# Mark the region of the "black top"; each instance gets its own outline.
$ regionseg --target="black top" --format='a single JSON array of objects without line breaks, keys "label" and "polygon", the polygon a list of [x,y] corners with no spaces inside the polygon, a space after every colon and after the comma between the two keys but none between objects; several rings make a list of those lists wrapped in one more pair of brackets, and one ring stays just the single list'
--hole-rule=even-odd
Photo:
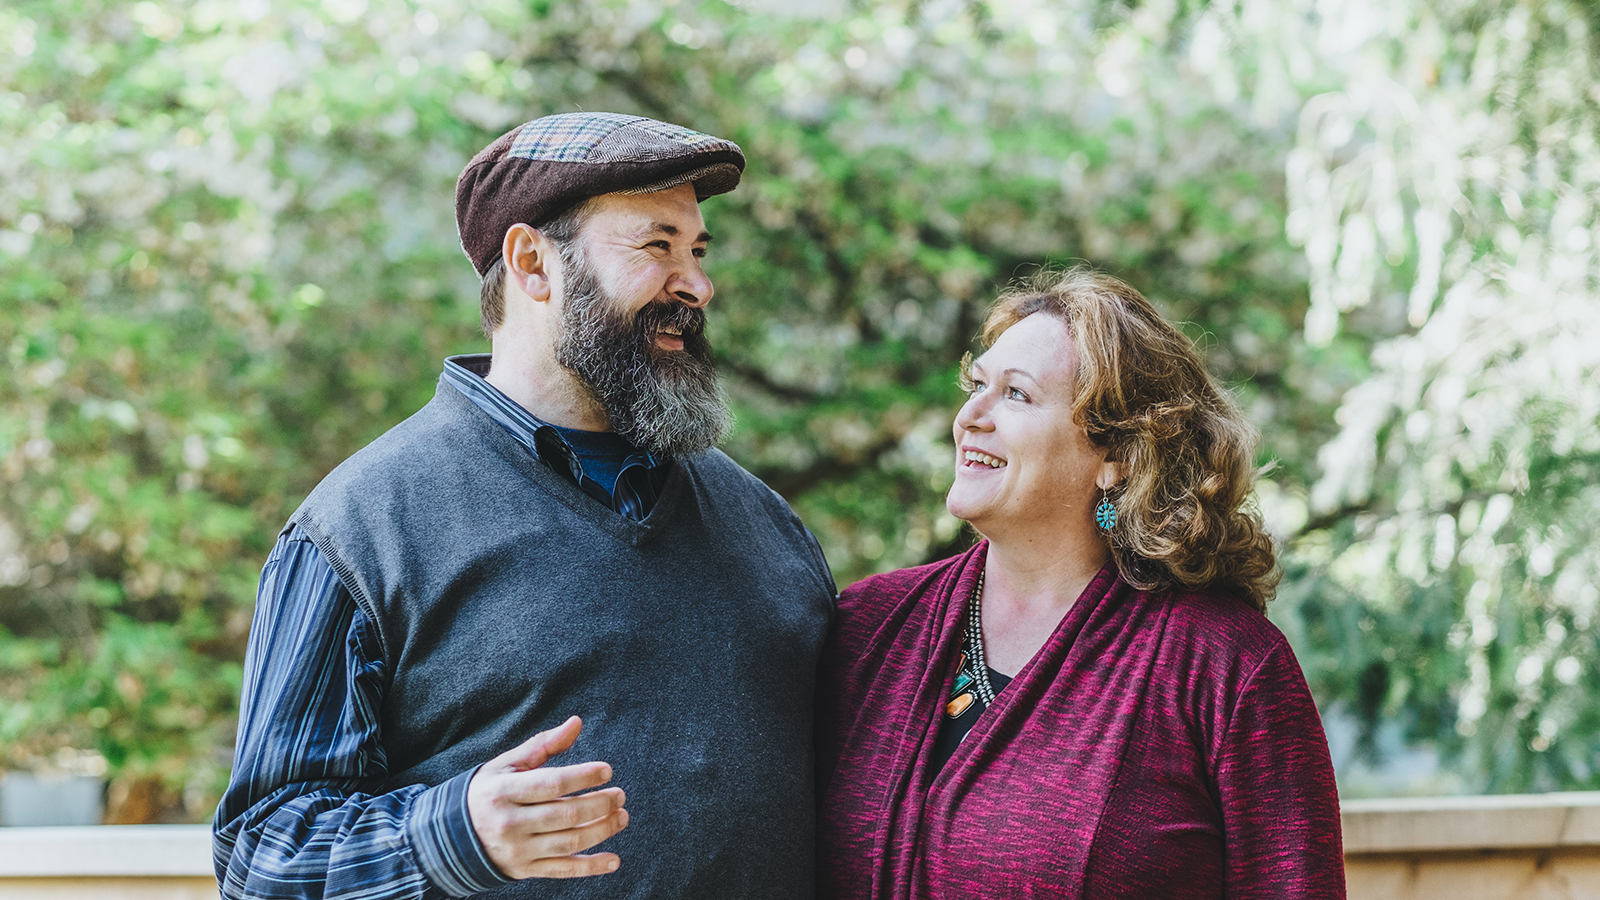
[{"label": "black top", "polygon": [[[987,707],[975,688],[976,673],[971,650],[965,638],[950,681],[947,702],[940,717],[940,723],[932,753],[933,772],[941,770]],[[1012,681],[1011,677],[985,666],[990,684],[996,696]]]}]

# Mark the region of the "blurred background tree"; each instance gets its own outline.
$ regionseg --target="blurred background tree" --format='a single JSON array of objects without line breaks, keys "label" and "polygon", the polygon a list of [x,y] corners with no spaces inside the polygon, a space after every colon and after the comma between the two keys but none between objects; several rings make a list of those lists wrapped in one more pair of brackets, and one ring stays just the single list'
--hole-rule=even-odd
[{"label": "blurred background tree", "polygon": [[0,767],[35,769],[94,750],[110,770],[113,820],[205,820],[225,779],[256,574],[277,528],[323,473],[426,401],[444,354],[481,350],[474,275],[454,242],[453,180],[470,154],[510,127],[545,113],[600,108],[673,120],[739,141],[751,160],[740,190],[706,204],[715,244],[713,334],[740,423],[727,450],[785,495],[820,538],[841,585],[872,572],[946,556],[971,538],[943,509],[958,360],[998,286],[1039,266],[1085,260],[1133,282],[1190,332],[1263,432],[1261,508],[1286,546],[1286,580],[1272,616],[1294,641],[1329,723],[1345,793],[1600,787],[1600,699],[1584,690],[1600,661],[1595,615],[1600,306],[1596,301],[1596,12],[1580,2],[1348,0],[885,2],[722,0],[242,0],[14,0],[0,16],[0,481]]}]

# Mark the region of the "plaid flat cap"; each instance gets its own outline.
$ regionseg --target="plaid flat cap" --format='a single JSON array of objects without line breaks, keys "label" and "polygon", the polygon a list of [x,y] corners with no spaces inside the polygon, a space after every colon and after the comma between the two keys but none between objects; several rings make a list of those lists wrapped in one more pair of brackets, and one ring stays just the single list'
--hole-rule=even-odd
[{"label": "plaid flat cap", "polygon": [[459,176],[456,189],[456,217],[461,246],[481,277],[500,255],[505,232],[514,224],[525,223],[536,227],[590,197],[608,193],[646,193],[692,182],[699,200],[735,189],[746,161],[739,146],[731,141],[640,116],[596,112],[555,114],[530,121],[508,132],[476,155]]}]

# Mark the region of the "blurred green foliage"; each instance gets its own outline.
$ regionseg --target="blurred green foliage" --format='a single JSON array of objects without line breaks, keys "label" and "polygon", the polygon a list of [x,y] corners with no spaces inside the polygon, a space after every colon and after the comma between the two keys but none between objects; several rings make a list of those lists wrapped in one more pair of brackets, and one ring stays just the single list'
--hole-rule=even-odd
[{"label": "blurred green foliage", "polygon": [[1087,260],[1136,284],[1190,332],[1264,434],[1262,511],[1286,545],[1286,581],[1273,617],[1292,637],[1325,712],[1358,736],[1340,770],[1348,792],[1396,788],[1349,773],[1381,770],[1385,732],[1442,760],[1436,773],[1398,789],[1513,790],[1600,785],[1600,701],[1582,690],[1595,673],[1597,383],[1595,22],[1578,2],[1306,0],[1007,2],[822,0],[799,10],[768,1],[150,0],[13,0],[0,16],[0,479],[0,766],[40,767],[66,748],[98,750],[118,782],[161,786],[167,818],[205,819],[225,779],[256,574],[278,527],[324,472],[426,401],[444,355],[478,350],[476,282],[454,239],[452,182],[469,155],[511,126],[545,113],[600,108],[672,120],[739,141],[751,160],[741,189],[705,206],[715,242],[712,330],[740,424],[727,450],[788,497],[822,541],[839,581],[952,553],[970,538],[944,511],[955,369],[997,287],[1037,266]]}]

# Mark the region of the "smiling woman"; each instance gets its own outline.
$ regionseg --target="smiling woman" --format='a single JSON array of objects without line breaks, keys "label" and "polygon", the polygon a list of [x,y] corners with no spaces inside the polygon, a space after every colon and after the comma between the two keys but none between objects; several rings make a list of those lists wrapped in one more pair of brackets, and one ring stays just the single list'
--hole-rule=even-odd
[{"label": "smiling woman", "polygon": [[1261,613],[1276,579],[1273,547],[1246,502],[1251,490],[1253,431],[1201,364],[1192,344],[1134,289],[1116,279],[1079,269],[1045,275],[1004,294],[991,310],[982,335],[987,351],[962,367],[968,398],[954,419],[955,477],[946,505],[986,538],[958,558],[866,579],[844,591],[818,677],[821,897],[1343,897],[1337,797],[1320,719],[1288,643]]},{"label": "smiling woman", "polygon": [[1144,590],[1160,590],[1180,585],[1230,588],[1262,611],[1278,580],[1274,549],[1257,515],[1248,505],[1255,474],[1252,457],[1258,434],[1206,371],[1190,340],[1162,317],[1138,291],[1118,280],[1083,268],[1047,274],[1003,294],[995,303],[982,331],[991,354],[1008,346],[1007,337],[1022,326],[1057,327],[1035,352],[1056,358],[1067,375],[1062,403],[1072,419],[1072,430],[1118,463],[1118,476],[1098,485],[1115,510],[1120,527],[1103,533],[1124,580]]},{"label": "smiling woman", "polygon": [[992,539],[1021,530],[1064,535],[1080,530],[1099,492],[1112,486],[1120,477],[1119,467],[1108,459],[1107,449],[1093,445],[1073,414],[1075,355],[1066,322],[1054,316],[1030,316],[1003,333],[984,356],[964,366],[963,385],[970,396],[955,418],[954,427],[958,455],[955,480],[947,498],[947,509]]}]

